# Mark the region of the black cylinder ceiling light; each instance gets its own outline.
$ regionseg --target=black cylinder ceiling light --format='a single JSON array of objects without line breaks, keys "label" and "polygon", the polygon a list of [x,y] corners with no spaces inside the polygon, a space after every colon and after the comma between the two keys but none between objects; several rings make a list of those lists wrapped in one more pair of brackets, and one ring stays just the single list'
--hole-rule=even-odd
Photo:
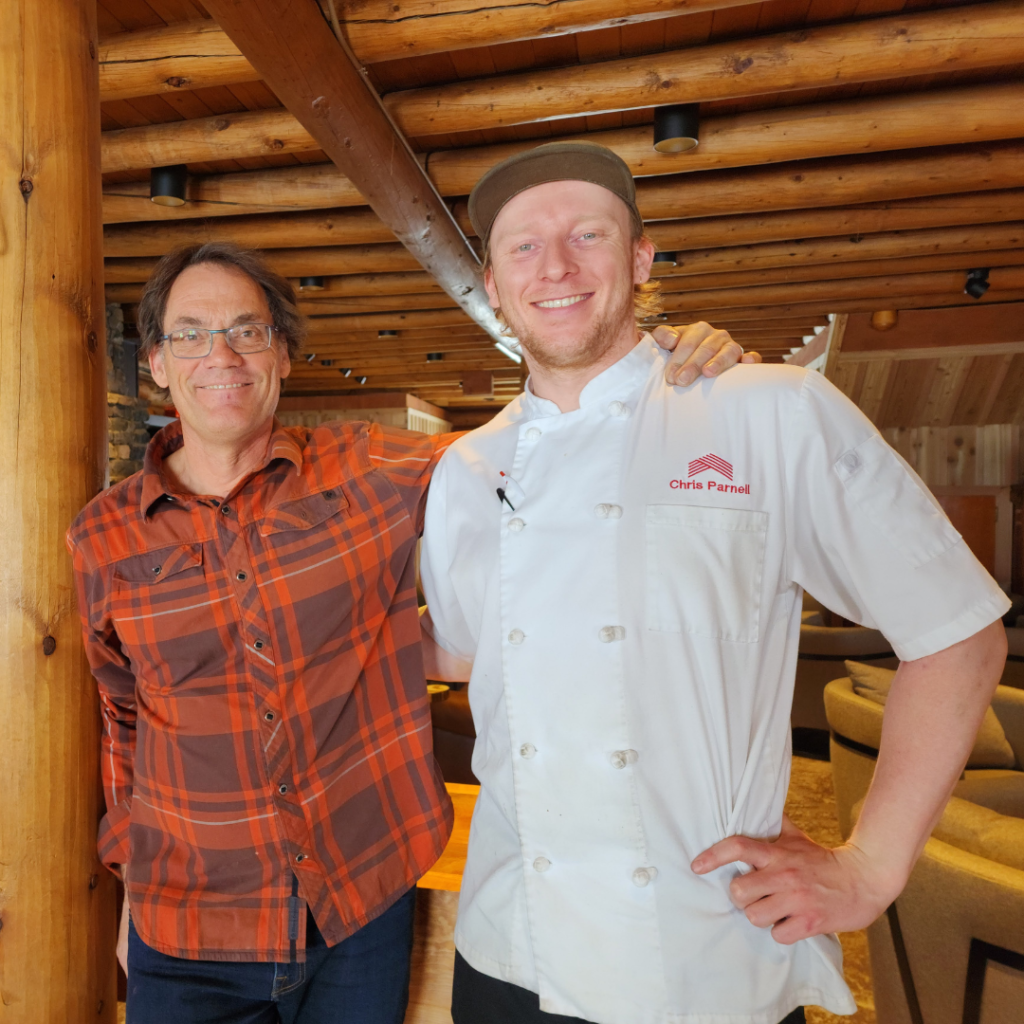
[{"label": "black cylinder ceiling light", "polygon": [[187,169],[186,164],[178,164],[151,169],[150,194],[150,200],[158,205],[169,207],[178,207],[184,205],[186,201]]},{"label": "black cylinder ceiling light", "polygon": [[981,299],[990,287],[989,276],[989,268],[978,268],[967,271],[964,293],[975,299]]},{"label": "black cylinder ceiling light", "polygon": [[300,278],[299,287],[300,291],[320,291],[325,289],[325,279],[321,276],[306,276]]},{"label": "black cylinder ceiling light", "polygon": [[686,152],[697,147],[699,139],[699,103],[660,106],[655,108],[654,129],[654,147],[656,151],[666,154],[676,154]]},{"label": "black cylinder ceiling light", "polygon": [[675,252],[656,252],[651,267],[651,273],[657,273],[664,272],[676,266],[677,261]]}]

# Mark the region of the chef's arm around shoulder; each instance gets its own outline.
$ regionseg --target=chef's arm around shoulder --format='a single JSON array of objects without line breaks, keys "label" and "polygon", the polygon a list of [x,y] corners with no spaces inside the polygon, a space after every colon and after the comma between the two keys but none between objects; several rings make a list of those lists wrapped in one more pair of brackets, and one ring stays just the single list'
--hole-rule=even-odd
[{"label": "chef's arm around shoulder", "polygon": [[422,607],[420,611],[421,636],[426,679],[444,682],[468,682],[472,671],[472,662],[450,652],[435,639],[435,631],[428,607]]},{"label": "chef's arm around shoulder", "polygon": [[899,894],[966,765],[985,711],[989,707],[1005,663],[1007,648],[1005,629],[998,619],[970,637],[927,657],[900,663],[886,704],[879,754],[873,779],[848,845],[864,856],[883,907]]}]

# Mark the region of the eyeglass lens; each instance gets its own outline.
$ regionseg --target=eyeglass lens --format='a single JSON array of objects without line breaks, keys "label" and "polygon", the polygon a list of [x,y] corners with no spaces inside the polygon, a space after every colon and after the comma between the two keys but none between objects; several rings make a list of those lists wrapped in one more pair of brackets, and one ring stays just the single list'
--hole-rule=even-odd
[{"label": "eyeglass lens", "polygon": [[229,347],[238,354],[248,354],[263,351],[270,347],[272,332],[272,327],[264,324],[241,324],[222,332],[199,328],[187,328],[172,332],[169,336],[172,353],[178,358],[201,358],[212,352],[213,334],[224,333]]}]

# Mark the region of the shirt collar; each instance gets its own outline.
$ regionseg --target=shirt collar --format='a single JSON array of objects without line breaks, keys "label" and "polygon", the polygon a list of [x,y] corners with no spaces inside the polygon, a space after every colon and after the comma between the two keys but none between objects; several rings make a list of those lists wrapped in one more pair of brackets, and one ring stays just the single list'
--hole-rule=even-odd
[{"label": "shirt collar", "polygon": [[[580,409],[584,410],[601,405],[611,399],[623,399],[642,387],[649,375],[653,364],[660,357],[663,361],[667,354],[657,344],[649,333],[644,333],[638,343],[628,354],[594,378],[584,387],[580,395]],[[536,396],[530,387],[532,378],[528,378],[522,397],[522,411],[525,418],[529,419],[562,414],[555,402]]]},{"label": "shirt collar", "polygon": [[[154,504],[163,498],[176,500],[180,492],[175,492],[165,474],[164,460],[183,446],[181,420],[176,420],[160,430],[152,439],[146,449],[142,472],[143,476],[140,508],[144,517],[148,517]],[[303,462],[302,446],[275,417],[265,460],[256,472],[260,471],[277,458],[286,458],[301,470]]]}]

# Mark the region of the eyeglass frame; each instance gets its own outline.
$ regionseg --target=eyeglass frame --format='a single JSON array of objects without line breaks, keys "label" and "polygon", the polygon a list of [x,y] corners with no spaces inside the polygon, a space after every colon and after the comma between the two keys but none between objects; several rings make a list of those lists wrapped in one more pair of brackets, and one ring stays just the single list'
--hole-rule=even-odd
[{"label": "eyeglass frame", "polygon": [[[258,322],[250,322],[250,323],[236,324],[229,328],[213,329],[197,327],[189,328],[179,328],[179,330],[205,330],[209,335],[209,349],[201,355],[191,356],[183,356],[176,353],[173,349],[173,344],[171,336],[174,332],[160,336],[158,340],[162,342],[166,341],[171,343],[171,353],[177,359],[185,359],[190,360],[207,358],[213,351],[214,334],[225,333],[225,342],[233,353],[240,355],[252,355],[269,350],[273,346],[274,332],[280,330],[274,325]],[[267,344],[264,348],[247,352],[238,352],[231,345],[227,336],[231,331],[248,326],[263,327],[268,331]]]}]

